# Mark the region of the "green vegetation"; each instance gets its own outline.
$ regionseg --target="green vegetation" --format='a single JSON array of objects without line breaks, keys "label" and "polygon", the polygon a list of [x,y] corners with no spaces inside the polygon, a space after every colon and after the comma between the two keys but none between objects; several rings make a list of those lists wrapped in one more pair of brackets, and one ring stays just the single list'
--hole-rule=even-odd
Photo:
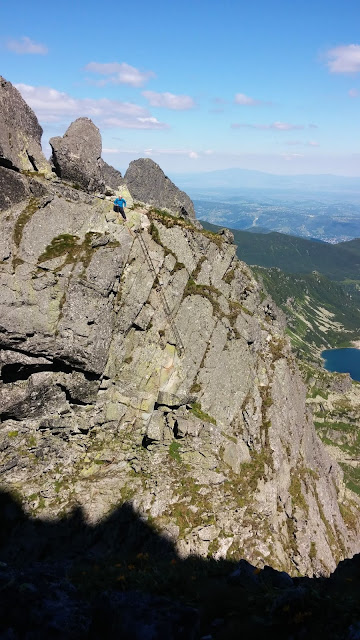
[{"label": "green vegetation", "polygon": [[162,243],[159,232],[158,228],[152,221],[149,228],[149,232],[153,239],[157,244],[163,248],[166,257],[168,255],[172,255],[176,261],[174,266],[172,270],[172,274],[186,267],[183,263],[179,262],[175,253],[165,245]]},{"label": "green vegetation", "polygon": [[302,491],[301,483],[306,475],[306,470],[302,469],[292,470],[290,487],[289,488],[289,492],[292,498],[293,506],[296,506],[303,510],[307,517],[309,509],[308,505]]},{"label": "green vegetation", "polygon": [[215,313],[221,315],[221,309],[217,297],[221,295],[220,291],[214,287],[210,285],[197,284],[191,276],[187,283],[183,293],[183,298],[192,295],[198,295],[203,297],[209,300],[213,307]]},{"label": "green vegetation", "polygon": [[[14,227],[13,238],[14,243],[17,249],[19,248],[22,238],[24,228],[30,220],[33,215],[39,208],[39,203],[38,199],[32,197],[17,219]],[[15,255],[14,254],[12,262],[13,268],[15,270],[17,266],[23,263],[23,260]]]},{"label": "green vegetation", "polygon": [[354,467],[349,464],[344,463],[340,463],[342,468],[344,472],[344,480],[347,487],[349,489],[358,495],[360,495],[360,467]]},{"label": "green vegetation", "polygon": [[[287,332],[294,348],[302,358],[312,359],[319,349],[351,346],[350,342],[357,337],[360,324],[360,279],[359,274],[360,252],[360,239],[333,245],[278,233],[259,234],[236,230],[231,230],[234,234],[238,258],[254,266],[252,271],[287,317],[288,325]],[[219,230],[218,226],[203,222],[205,228],[212,231]],[[266,295],[262,290],[260,296],[261,303],[265,300]],[[223,279],[227,281],[227,274]]]},{"label": "green vegetation", "polygon": [[306,358],[311,357],[315,348],[322,349],[328,346],[333,347],[349,346],[351,340],[357,337],[360,324],[360,313],[359,306],[340,284],[332,281],[318,273],[303,275],[286,274],[278,269],[268,269],[253,267],[256,276],[263,284],[275,302],[284,312],[287,317],[288,328],[287,333],[299,355]]},{"label": "green vegetation", "polygon": [[[317,271],[333,280],[339,281],[350,280],[359,281],[360,243],[360,238],[336,244],[331,244],[288,235],[275,232],[264,234],[231,229],[237,248],[237,256],[248,264],[262,266],[268,268],[276,267],[287,273],[304,274]],[[222,227],[202,221],[203,228],[215,232]]]},{"label": "green vegetation", "polygon": [[229,271],[226,272],[223,278],[223,279],[227,284],[231,284],[235,276],[235,270],[234,268]]},{"label": "green vegetation", "polygon": [[[83,263],[83,277],[85,274],[85,270],[88,266],[94,253],[98,247],[91,247],[95,238],[102,235],[96,232],[87,232],[82,243],[79,244],[79,237],[71,234],[62,234],[53,238],[50,244],[45,249],[38,259],[38,264],[59,257],[64,257],[64,261],[61,266],[57,267],[55,271],[62,269],[65,265],[80,261]],[[118,246],[118,242],[112,242],[105,245],[108,247]]]},{"label": "green vegetation", "polygon": [[181,444],[175,440],[171,442],[169,449],[169,454],[172,459],[179,463],[181,462],[181,457],[179,451],[180,447],[181,449]]},{"label": "green vegetation", "polygon": [[191,413],[201,420],[212,423],[212,424],[216,425],[216,419],[211,416],[202,410],[201,405],[200,403],[192,403],[191,408]]},{"label": "green vegetation", "polygon": [[223,243],[223,238],[213,231],[206,229],[199,229],[188,219],[174,216],[166,211],[159,209],[153,208],[148,211],[148,216],[150,220],[158,221],[168,228],[175,226],[179,226],[184,229],[187,229],[202,235],[212,241],[219,247],[221,247]]},{"label": "green vegetation", "polygon": [[79,245],[77,244],[79,237],[74,235],[66,234],[62,234],[52,239],[51,243],[46,248],[44,252],[40,255],[38,259],[38,264],[67,254],[69,259],[69,260],[73,261],[75,257],[79,250]]}]

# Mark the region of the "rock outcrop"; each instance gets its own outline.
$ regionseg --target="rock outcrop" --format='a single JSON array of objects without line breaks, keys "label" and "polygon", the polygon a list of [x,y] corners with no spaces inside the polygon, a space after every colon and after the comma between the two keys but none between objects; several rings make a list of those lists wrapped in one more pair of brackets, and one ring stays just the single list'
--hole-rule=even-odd
[{"label": "rock outcrop", "polygon": [[[28,514],[53,518],[80,505],[89,523],[95,523],[126,502],[131,502],[136,512],[174,542],[178,554],[247,559],[260,568],[265,564],[293,573],[322,574],[334,569],[338,560],[358,550],[358,507],[345,495],[341,469],[327,454],[315,432],[311,415],[305,406],[306,391],[284,332],[283,319],[248,267],[237,259],[230,234],[216,235],[198,228],[188,219],[159,212],[146,205],[129,211],[126,225],[112,210],[112,203],[64,183],[22,176],[24,190],[0,218],[0,287],[0,471],[5,487],[20,494]],[[89,167],[87,189],[95,178]]]},{"label": "rock outcrop", "polygon": [[54,166],[56,174],[62,179],[72,182],[89,192],[103,191],[105,184],[103,173],[103,164],[105,164],[101,159],[102,144],[100,131],[89,118],[77,118],[68,128],[63,137],[54,137],[49,140],[52,150],[52,155],[51,160]]},{"label": "rock outcrop", "polygon": [[[4,167],[19,171],[25,171],[51,173],[50,166],[42,152],[41,143],[42,129],[34,113],[24,100],[18,90],[0,75],[0,167]],[[0,201],[4,197],[0,195]]]},{"label": "rock outcrop", "polygon": [[117,170],[102,159],[100,159],[100,168],[103,179],[106,186],[116,191],[120,186],[124,185],[124,179],[122,176],[121,172]]},{"label": "rock outcrop", "polygon": [[124,178],[127,185],[135,200],[163,209],[166,209],[174,215],[178,215],[191,220],[195,220],[195,213],[193,203],[187,194],[176,187],[172,181],[166,176],[158,164],[149,158],[141,158],[130,163]]}]

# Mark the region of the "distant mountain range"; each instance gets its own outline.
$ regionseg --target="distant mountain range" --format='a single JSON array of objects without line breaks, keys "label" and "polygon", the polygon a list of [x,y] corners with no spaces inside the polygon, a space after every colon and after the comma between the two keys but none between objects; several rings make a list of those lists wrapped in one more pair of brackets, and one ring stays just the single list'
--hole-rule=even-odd
[{"label": "distant mountain range", "polygon": [[216,189],[220,188],[235,189],[251,188],[268,189],[280,189],[312,191],[341,192],[354,192],[360,194],[360,177],[351,177],[328,174],[313,175],[309,174],[291,175],[280,175],[251,170],[236,168],[204,172],[172,175],[172,178],[181,189]]}]

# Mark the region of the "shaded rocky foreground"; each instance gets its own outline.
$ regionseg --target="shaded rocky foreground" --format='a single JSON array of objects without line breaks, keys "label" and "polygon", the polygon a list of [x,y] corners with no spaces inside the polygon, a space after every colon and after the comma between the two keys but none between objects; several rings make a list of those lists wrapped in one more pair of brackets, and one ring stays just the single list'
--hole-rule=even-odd
[{"label": "shaded rocky foreground", "polygon": [[354,640],[360,637],[360,555],[340,563],[330,578],[291,578],[288,574],[266,567],[260,571],[244,560],[238,563],[195,557],[179,558],[172,543],[140,518],[129,504],[125,504],[96,526],[87,525],[80,509],[60,520],[42,520],[28,517],[10,493],[2,492],[0,496],[1,531],[0,536],[0,637],[12,639],[73,638],[116,638],[142,640],[261,638],[266,636],[293,639],[318,637]]}]

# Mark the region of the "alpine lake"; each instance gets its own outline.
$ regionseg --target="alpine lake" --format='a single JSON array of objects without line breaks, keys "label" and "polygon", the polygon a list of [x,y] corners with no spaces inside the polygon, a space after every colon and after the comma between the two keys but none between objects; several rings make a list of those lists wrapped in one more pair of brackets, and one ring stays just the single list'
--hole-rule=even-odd
[{"label": "alpine lake", "polygon": [[360,382],[360,349],[352,348],[343,348],[339,349],[324,350],[321,355],[324,360],[324,367],[328,372],[349,373],[352,379]]}]

